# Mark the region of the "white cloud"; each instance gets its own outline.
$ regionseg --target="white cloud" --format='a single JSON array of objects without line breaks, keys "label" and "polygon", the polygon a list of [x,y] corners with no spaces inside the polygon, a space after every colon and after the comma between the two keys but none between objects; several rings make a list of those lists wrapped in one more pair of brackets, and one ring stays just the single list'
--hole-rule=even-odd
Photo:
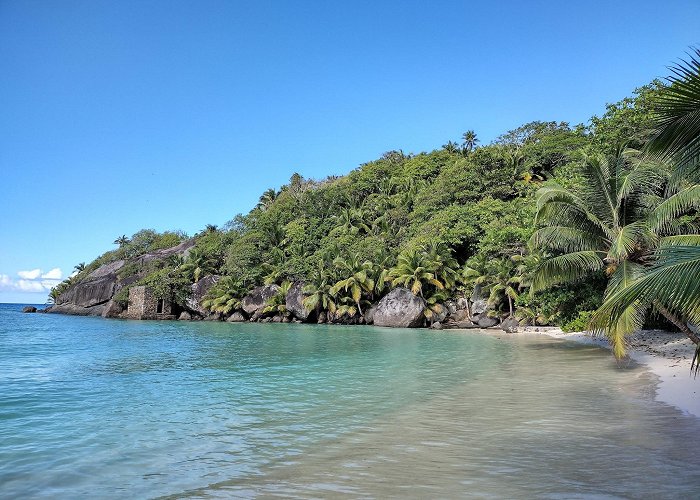
[{"label": "white cloud", "polygon": [[60,280],[62,277],[62,272],[60,268],[54,268],[52,269],[46,273],[41,275],[41,278],[48,279],[56,279]]},{"label": "white cloud", "polygon": [[40,277],[41,273],[42,273],[41,269],[36,269],[28,271],[18,271],[18,273],[17,273],[21,278],[29,280],[33,280]]},{"label": "white cloud", "polygon": [[16,272],[20,279],[14,279],[6,274],[0,274],[0,291],[9,292],[48,293],[52,288],[61,282],[62,272],[60,268],[54,268],[44,274],[39,268],[33,270]]}]

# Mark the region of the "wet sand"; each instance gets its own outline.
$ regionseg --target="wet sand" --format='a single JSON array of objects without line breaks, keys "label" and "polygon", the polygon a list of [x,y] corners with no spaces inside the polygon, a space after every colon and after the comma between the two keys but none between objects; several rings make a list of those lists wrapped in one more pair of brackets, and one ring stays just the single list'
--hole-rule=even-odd
[{"label": "wet sand", "polygon": [[[629,337],[628,355],[632,359],[647,366],[659,379],[657,390],[657,400],[670,404],[689,414],[700,417],[700,377],[696,379],[690,371],[691,362],[696,347],[684,334],[659,330],[642,330]],[[593,336],[586,332],[565,333],[558,328],[550,327],[524,327],[521,332],[546,335],[555,338],[569,340],[581,343],[598,345],[604,348],[610,348],[607,339],[601,336]]]}]

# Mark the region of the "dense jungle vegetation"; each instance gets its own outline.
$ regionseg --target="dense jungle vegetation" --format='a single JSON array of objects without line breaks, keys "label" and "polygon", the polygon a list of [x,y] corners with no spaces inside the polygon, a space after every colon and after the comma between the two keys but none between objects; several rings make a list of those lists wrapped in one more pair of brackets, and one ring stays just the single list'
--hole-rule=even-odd
[{"label": "dense jungle vegetation", "polygon": [[[393,287],[404,286],[427,301],[425,313],[428,322],[446,299],[471,295],[476,286],[488,300],[494,315],[513,316],[523,323],[585,329],[593,317],[595,326],[609,334],[619,356],[624,353],[624,335],[650,321],[684,330],[693,338],[686,321],[697,318],[700,275],[696,267],[686,267],[682,283],[669,276],[669,266],[698,263],[700,186],[697,165],[700,64],[694,59],[677,67],[668,82],[655,81],[634,91],[632,96],[607,106],[602,116],[593,116],[588,124],[535,121],[505,133],[490,144],[480,145],[476,133],[470,129],[457,142],[449,140],[441,148],[416,154],[391,151],[341,177],[312,180],[295,173],[284,187],[266,190],[250,213],[236,216],[222,228],[210,225],[194,236],[195,243],[186,258],[176,257],[142,264],[134,257],[183,242],[187,234],[146,230],[116,239],[117,247],[87,265],[75,266],[79,273],[52,291],[54,297],[101,265],[119,259],[132,259],[119,271],[120,278],[149,286],[183,304],[193,283],[209,273],[224,276],[209,293],[206,307],[225,315],[236,311],[243,296],[257,284],[304,282],[307,308],[326,311],[338,321],[359,317]],[[658,277],[665,264],[667,280],[664,297],[653,297],[648,284],[625,292],[632,284]],[[685,286],[683,301],[674,297],[674,288]],[[272,300],[269,307],[283,310],[283,302]],[[117,297],[124,301],[129,294],[126,286]],[[605,314],[595,315],[606,299]],[[684,120],[690,112],[695,121]],[[695,276],[694,286],[686,276]]]}]

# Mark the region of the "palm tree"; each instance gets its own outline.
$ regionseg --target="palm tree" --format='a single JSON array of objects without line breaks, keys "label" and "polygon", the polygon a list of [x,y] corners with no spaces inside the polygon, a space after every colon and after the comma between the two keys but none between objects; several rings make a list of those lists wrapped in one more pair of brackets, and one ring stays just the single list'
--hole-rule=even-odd
[{"label": "palm tree", "polygon": [[400,285],[410,289],[414,295],[424,296],[423,291],[425,286],[430,284],[441,290],[444,289],[444,284],[436,278],[433,268],[434,264],[423,249],[415,247],[410,247],[399,254],[396,266],[390,270],[389,274],[392,284],[396,286]]},{"label": "palm tree", "polygon": [[268,209],[270,205],[274,202],[278,195],[277,191],[273,187],[263,192],[256,207],[262,211],[264,211]]},{"label": "palm tree", "polygon": [[462,135],[463,144],[462,142],[462,152],[465,154],[471,152],[479,141],[476,134],[473,130],[469,130]]},{"label": "palm tree", "polygon": [[455,286],[458,279],[458,273],[459,265],[452,253],[452,249],[446,244],[442,242],[432,241],[422,247],[422,249],[430,263],[429,266],[438,281],[440,281],[446,289],[451,289]]},{"label": "palm tree", "polygon": [[120,248],[126,245],[130,242],[130,239],[125,235],[123,235],[119,237],[112,243],[119,245]]},{"label": "palm tree", "polygon": [[[657,101],[657,132],[645,149],[649,152],[674,163],[671,186],[682,189],[664,203],[666,220],[660,218],[655,222],[662,225],[686,210],[700,208],[700,152],[700,49],[694,49],[689,61],[680,64],[672,69],[673,75],[668,80],[669,86],[662,90]],[[658,261],[635,282],[628,287],[611,295],[593,317],[592,324],[597,329],[616,327],[622,322],[628,310],[637,310],[652,301],[661,312],[668,311],[678,320],[673,322],[698,345],[693,363],[697,373],[700,350],[700,338],[684,321],[700,325],[700,237],[691,234],[677,236],[657,253]]]},{"label": "palm tree", "polygon": [[455,142],[451,140],[449,140],[449,141],[441,147],[447,152],[453,154],[455,154],[459,152],[459,145]]},{"label": "palm tree", "polygon": [[262,312],[266,314],[269,313],[287,313],[286,302],[286,296],[292,284],[288,281],[284,281],[280,286],[279,290],[271,297],[267,301],[265,306]]},{"label": "palm tree", "polygon": [[338,257],[332,262],[340,271],[345,278],[335,283],[330,290],[331,294],[336,295],[342,290],[349,293],[356,306],[361,316],[364,314],[360,303],[363,295],[372,293],[375,285],[374,281],[371,277],[371,273],[374,265],[369,261],[360,262],[359,255],[357,254],[352,257],[345,259]]},{"label": "palm tree", "polygon": [[192,282],[196,283],[203,275],[216,272],[215,267],[210,255],[208,255],[202,250],[194,246],[189,252],[182,266],[182,271],[189,276]]},{"label": "palm tree", "polygon": [[86,267],[85,262],[82,262],[74,266],[74,270],[79,273],[85,270]]},{"label": "palm tree", "polygon": [[514,267],[504,260],[494,262],[494,265],[491,266],[489,290],[490,288],[489,302],[494,305],[502,302],[503,298],[507,300],[510,318],[514,316],[514,309],[513,305],[514,301],[518,299],[519,294],[518,292],[521,281],[521,276],[513,275]]},{"label": "palm tree", "polygon": [[[534,275],[531,288],[532,293],[559,283],[575,281],[590,273],[604,271],[609,278],[605,294],[606,298],[623,289],[640,276],[645,266],[652,260],[655,248],[672,240],[664,238],[672,234],[672,222],[678,215],[678,195],[664,201],[659,195],[659,187],[664,181],[658,164],[640,161],[635,153],[628,151],[609,158],[594,154],[587,155],[581,169],[583,183],[577,191],[568,190],[552,182],[538,191],[536,221],[545,225],[533,234],[530,245],[554,255],[543,260]],[[616,325],[610,325],[605,331],[612,343],[615,354],[621,357],[624,353],[624,336],[642,322],[646,312],[645,308],[627,308]],[[665,310],[656,308],[673,323],[679,321]]]},{"label": "palm tree", "polygon": [[656,99],[656,133],[645,148],[648,152],[672,159],[675,166],[673,178],[676,184],[684,180],[700,181],[700,49],[696,48],[691,51],[689,61],[682,62],[671,69],[673,75],[667,79],[669,85],[662,90]]},{"label": "palm tree", "polygon": [[203,307],[213,312],[227,314],[241,307],[241,301],[247,292],[247,288],[241,282],[230,276],[226,276],[222,278],[210,289],[202,303]]}]

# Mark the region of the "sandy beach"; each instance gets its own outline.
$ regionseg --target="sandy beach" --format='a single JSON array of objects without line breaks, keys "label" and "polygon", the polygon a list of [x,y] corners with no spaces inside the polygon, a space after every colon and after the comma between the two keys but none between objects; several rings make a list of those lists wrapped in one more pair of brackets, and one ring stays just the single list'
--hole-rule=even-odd
[{"label": "sandy beach", "polygon": [[[695,348],[694,344],[684,334],[657,330],[643,330],[632,335],[629,339],[628,355],[635,361],[646,365],[659,379],[656,396],[658,400],[676,407],[689,414],[700,417],[700,398],[698,394],[700,390],[700,378],[696,379],[689,371]],[[586,332],[578,332],[566,333],[555,327],[527,327],[520,330],[524,333],[542,334],[555,338],[569,340],[582,343],[599,345],[604,348],[610,348],[606,338],[592,335]]]}]

